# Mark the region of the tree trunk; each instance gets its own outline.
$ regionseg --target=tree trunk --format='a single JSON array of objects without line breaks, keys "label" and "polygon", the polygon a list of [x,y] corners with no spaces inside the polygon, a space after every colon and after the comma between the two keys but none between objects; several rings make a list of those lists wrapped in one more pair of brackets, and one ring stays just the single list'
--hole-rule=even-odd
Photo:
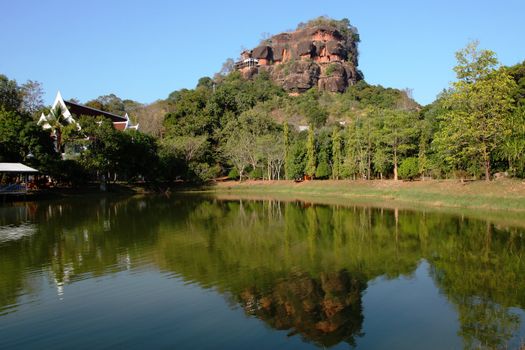
[{"label": "tree trunk", "polygon": [[486,159],[485,162],[485,179],[486,181],[490,181],[490,159]]},{"label": "tree trunk", "polygon": [[369,151],[367,157],[368,158],[367,161],[368,165],[367,163],[367,180],[370,180],[371,178],[371,156]]},{"label": "tree trunk", "polygon": [[394,149],[394,180],[397,181],[398,179],[398,166],[397,155],[397,151],[398,150]]}]

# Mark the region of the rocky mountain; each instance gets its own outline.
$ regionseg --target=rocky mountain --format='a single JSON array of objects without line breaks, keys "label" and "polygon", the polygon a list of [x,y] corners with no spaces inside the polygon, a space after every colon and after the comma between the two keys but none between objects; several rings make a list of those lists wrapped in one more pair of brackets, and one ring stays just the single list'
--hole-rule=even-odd
[{"label": "rocky mountain", "polygon": [[348,20],[344,19],[340,21],[324,18],[318,18],[300,26],[294,32],[285,32],[271,37],[265,40],[258,46],[251,50],[242,51],[240,60],[235,63],[235,69],[241,72],[245,78],[249,78],[261,72],[268,72],[271,78],[288,92],[295,93],[303,92],[313,87],[317,87],[322,91],[343,92],[349,86],[362,79],[362,73],[357,69],[358,61],[357,45],[359,41],[359,36],[356,28],[350,25]]}]

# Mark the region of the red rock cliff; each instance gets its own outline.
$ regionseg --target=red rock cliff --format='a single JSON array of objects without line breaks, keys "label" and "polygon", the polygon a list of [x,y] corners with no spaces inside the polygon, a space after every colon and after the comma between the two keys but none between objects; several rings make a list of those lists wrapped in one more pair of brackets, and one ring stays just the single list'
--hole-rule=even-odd
[{"label": "red rock cliff", "polygon": [[[263,41],[259,47],[241,53],[241,58],[234,66],[247,78],[266,70],[275,82],[290,92],[303,92],[316,86],[323,91],[342,92],[362,78],[361,74],[358,70],[357,49],[358,35],[354,27],[342,30],[335,25],[325,24],[316,24],[291,32],[281,33]],[[337,23],[341,22],[331,21]]]}]

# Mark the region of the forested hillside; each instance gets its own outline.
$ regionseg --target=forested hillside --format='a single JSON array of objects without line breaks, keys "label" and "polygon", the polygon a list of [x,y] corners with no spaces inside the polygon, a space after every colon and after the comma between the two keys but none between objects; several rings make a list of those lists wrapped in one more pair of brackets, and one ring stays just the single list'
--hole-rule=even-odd
[{"label": "forested hillside", "polygon": [[[49,139],[36,125],[35,121],[41,111],[46,109],[38,98],[41,88],[38,83],[29,82],[21,86],[4,76],[0,76],[0,155],[3,161],[23,161],[40,167],[52,174],[75,181],[94,179],[101,174],[108,174],[111,179],[132,181],[139,179],[170,181],[177,179],[193,182],[204,182],[215,178],[228,176],[232,179],[297,179],[305,177],[319,179],[404,179],[427,178],[490,179],[496,176],[525,177],[525,62],[511,67],[500,66],[493,51],[480,49],[474,41],[456,53],[457,63],[454,70],[458,78],[429,105],[421,106],[412,99],[409,90],[400,90],[369,84],[363,79],[350,86],[342,93],[320,91],[314,87],[301,94],[287,92],[273,81],[269,73],[264,70],[248,78],[236,70],[224,70],[212,78],[203,76],[194,89],[184,89],[172,92],[167,98],[147,105],[110,94],[84,103],[89,106],[118,114],[128,113],[140,126],[141,132],[117,132],[108,125],[99,128],[86,119],[81,119],[82,131],[72,131],[58,121],[56,127],[64,129],[64,142],[86,146],[80,157],[63,162],[54,152]],[[97,141],[88,145],[86,139]]]}]

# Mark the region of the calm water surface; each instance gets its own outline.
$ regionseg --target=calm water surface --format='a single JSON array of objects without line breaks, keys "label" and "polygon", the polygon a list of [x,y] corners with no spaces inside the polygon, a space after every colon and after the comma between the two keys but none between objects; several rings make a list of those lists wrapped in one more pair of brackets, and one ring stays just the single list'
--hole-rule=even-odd
[{"label": "calm water surface", "polygon": [[340,349],[516,349],[525,337],[525,230],[496,221],[475,219],[429,211],[407,211],[366,207],[316,205],[299,202],[224,200],[197,197],[171,198],[150,198],[77,200],[19,204],[0,207],[0,349],[90,348],[265,349],[331,348]]}]

